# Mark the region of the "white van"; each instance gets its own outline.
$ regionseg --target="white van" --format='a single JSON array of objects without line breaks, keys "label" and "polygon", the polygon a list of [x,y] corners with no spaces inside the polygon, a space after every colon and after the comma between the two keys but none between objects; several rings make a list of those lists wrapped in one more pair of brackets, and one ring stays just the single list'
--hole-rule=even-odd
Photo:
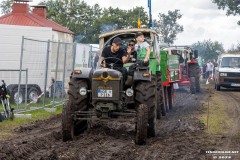
[{"label": "white van", "polygon": [[224,53],[226,54],[221,54],[218,59],[218,67],[215,68],[215,89],[219,91],[222,88],[220,87],[231,88],[240,88],[240,53]]}]

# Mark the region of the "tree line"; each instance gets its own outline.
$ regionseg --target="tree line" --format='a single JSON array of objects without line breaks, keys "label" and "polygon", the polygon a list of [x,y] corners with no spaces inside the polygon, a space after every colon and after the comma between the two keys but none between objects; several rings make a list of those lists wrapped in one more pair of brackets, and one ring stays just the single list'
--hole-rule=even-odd
[{"label": "tree line", "polygon": [[[135,7],[128,10],[124,10],[117,7],[101,8],[99,4],[96,4],[92,6],[88,5],[85,1],[73,0],[46,0],[43,2],[39,3],[39,5],[46,5],[47,9],[47,18],[55,22],[68,28],[75,33],[74,40],[75,42],[86,43],[98,43],[99,34],[110,31],[118,29],[131,28],[137,28],[138,17],[140,17],[142,26],[148,26],[149,20],[148,14],[143,7]],[[168,11],[168,14],[160,13],[158,14],[158,18],[154,20],[155,29],[162,37],[165,43],[169,44],[173,44],[178,34],[184,31],[183,26],[178,23],[178,20],[182,18],[182,13],[181,15],[180,10],[177,9],[173,11]],[[219,52],[218,51],[222,52],[224,51],[222,43],[215,41],[209,40],[205,40],[202,42],[197,42],[192,45],[194,48],[199,50],[200,55],[205,59],[214,59],[218,56]],[[5,0],[1,2],[0,7],[3,14],[7,14],[11,12],[13,0]],[[214,0],[213,2],[220,6],[220,8],[227,4],[222,1]],[[239,44],[238,46],[232,47],[231,51],[235,51],[239,49]],[[228,11],[228,14],[237,14],[237,11],[233,12]],[[233,10],[234,8],[229,7],[229,10]]]},{"label": "tree line", "polygon": [[[143,7],[135,7],[128,10],[124,10],[117,7],[101,8],[98,3],[92,6],[88,5],[85,1],[75,0],[47,0],[38,4],[41,5],[46,5],[47,9],[47,18],[57,23],[66,27],[75,33],[75,41],[83,43],[98,43],[98,38],[99,34],[110,31],[118,29],[131,28],[137,28],[138,23],[138,18],[140,17],[142,27],[143,26],[148,26],[149,20],[148,14]],[[182,17],[179,10],[174,11],[169,11],[168,14],[159,13],[158,17],[159,19],[155,20],[155,27],[156,31],[163,35],[164,42],[167,43],[172,44],[176,38],[177,34],[183,31],[183,27],[176,22]],[[14,0],[4,0],[0,5],[3,14],[7,14],[11,12],[11,6]]]}]

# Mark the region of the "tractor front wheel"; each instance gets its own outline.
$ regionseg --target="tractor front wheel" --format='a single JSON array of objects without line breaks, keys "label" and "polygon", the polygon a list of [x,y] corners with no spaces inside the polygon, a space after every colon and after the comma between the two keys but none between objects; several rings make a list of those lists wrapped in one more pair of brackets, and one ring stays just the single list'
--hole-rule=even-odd
[{"label": "tractor front wheel", "polygon": [[74,138],[74,136],[79,134],[86,130],[88,126],[87,120],[74,120],[73,118],[74,112],[79,111],[87,111],[89,108],[89,103],[88,105],[89,99],[89,98],[88,94],[84,95],[80,95],[79,90],[84,87],[85,88],[88,90],[89,89],[87,81],[88,80],[75,78],[70,78],[68,94],[69,98],[69,100],[63,110],[62,119],[62,123],[63,141],[65,141],[70,140]]},{"label": "tractor front wheel", "polygon": [[148,117],[148,106],[144,104],[140,104],[137,108],[136,124],[135,128],[136,127],[135,131],[136,131],[135,139],[135,143],[139,145],[143,145],[146,144],[147,134]]},{"label": "tractor front wheel", "polygon": [[135,108],[137,109],[140,104],[144,104],[147,105],[148,109],[148,119],[147,136],[149,137],[153,137],[155,136],[156,114],[157,109],[156,106],[156,80],[153,76],[151,81],[141,81],[137,82],[135,89]]}]

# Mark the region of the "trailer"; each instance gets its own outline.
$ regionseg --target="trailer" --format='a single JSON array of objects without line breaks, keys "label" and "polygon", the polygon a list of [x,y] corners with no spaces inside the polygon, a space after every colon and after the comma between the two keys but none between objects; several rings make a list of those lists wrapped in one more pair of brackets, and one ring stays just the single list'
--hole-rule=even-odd
[{"label": "trailer", "polygon": [[[19,99],[17,101],[17,95],[19,79],[19,71],[20,67],[21,51],[27,54],[26,45],[29,51],[30,50],[35,48],[29,44],[23,44],[23,37],[31,39],[36,39],[40,40],[45,41],[52,39],[52,28],[44,27],[20,26],[16,25],[12,25],[0,24],[0,49],[1,47],[0,54],[1,58],[0,59],[0,79],[4,79],[8,86],[8,88],[11,94],[11,100],[19,103],[23,102],[26,88],[27,87],[27,95],[28,99],[35,95],[39,95],[44,89],[44,82],[39,83],[38,79],[42,78],[45,74],[45,67],[41,66],[37,67],[33,67],[26,64],[31,64],[31,61],[35,58],[41,59],[44,58],[44,55],[37,52],[33,53],[31,57],[25,57],[24,62],[24,67],[22,73],[26,77],[28,74],[27,81],[27,85],[25,79],[21,79]],[[49,78],[50,76],[50,70],[49,72]]]}]

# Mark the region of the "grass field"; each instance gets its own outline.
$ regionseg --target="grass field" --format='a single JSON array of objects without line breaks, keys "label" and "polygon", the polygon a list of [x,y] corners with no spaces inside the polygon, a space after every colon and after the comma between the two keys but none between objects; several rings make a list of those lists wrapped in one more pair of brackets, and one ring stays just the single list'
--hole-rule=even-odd
[{"label": "grass field", "polygon": [[207,95],[209,98],[209,117],[208,114],[208,99],[204,99],[206,100],[203,102],[202,102],[204,106],[204,111],[205,111],[200,118],[201,122],[203,122],[207,127],[207,116],[208,118],[208,132],[214,134],[220,134],[225,132],[229,130],[229,128],[233,125],[234,119],[233,117],[229,115],[226,111],[227,105],[228,107],[228,102],[223,98],[216,94],[215,95],[214,85],[212,84],[208,84],[211,86],[205,85],[207,84],[202,84],[202,88],[203,88],[209,91],[208,95]]},{"label": "grass field", "polygon": [[53,116],[60,114],[61,114],[62,110],[62,106],[58,106],[56,112],[48,112],[43,109],[27,112],[25,113],[28,114],[32,114],[32,118],[14,118],[14,120],[6,120],[0,123],[0,140],[2,139],[6,139],[6,138],[11,136],[14,135],[13,129],[22,125],[31,123],[37,120],[41,120],[48,119]]},{"label": "grass field", "polygon": [[[2,122],[0,122],[0,140],[2,140],[10,137],[14,135],[14,134],[13,130],[18,127],[22,125],[31,123],[38,120],[42,120],[51,118],[51,117],[56,115],[61,114],[63,105],[59,105],[55,108],[57,108],[56,112],[48,112],[43,109],[34,110],[26,112],[23,112],[23,114],[31,114],[32,116],[32,118],[14,118],[14,120],[5,120]],[[33,103],[28,106],[27,105],[27,109],[30,109],[30,107],[37,107],[42,108],[42,101],[39,101],[41,102],[35,104]],[[47,100],[46,98],[46,104],[50,104],[51,105],[44,107],[47,108],[52,108],[51,101],[53,100],[48,98]],[[14,106],[12,107],[16,109],[16,104],[15,104],[11,106]],[[1,106],[1,111],[3,111],[2,107]],[[21,109],[21,106],[20,107]]]}]

